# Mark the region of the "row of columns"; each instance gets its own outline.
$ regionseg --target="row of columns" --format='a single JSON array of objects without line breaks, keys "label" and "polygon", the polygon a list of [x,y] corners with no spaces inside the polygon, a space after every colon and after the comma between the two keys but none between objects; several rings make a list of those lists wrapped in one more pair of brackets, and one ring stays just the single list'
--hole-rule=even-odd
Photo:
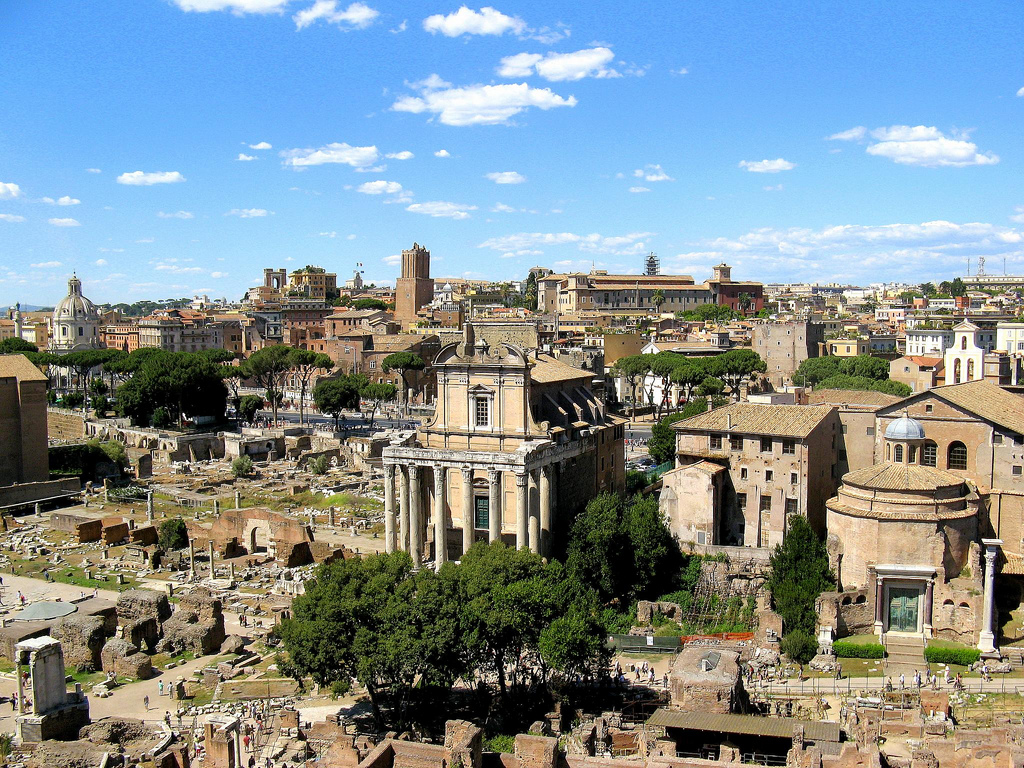
[{"label": "row of columns", "polygon": [[[421,492],[420,471],[432,470],[433,490],[432,521],[435,545],[435,567],[440,568],[447,558],[448,505],[447,501],[448,471],[456,468],[443,465],[434,466],[385,464],[384,500],[385,546],[387,552],[402,550],[410,552],[415,567],[421,566],[424,544],[423,535],[426,529]],[[516,488],[516,546],[539,553],[547,547],[541,536],[551,531],[552,518],[553,464],[539,469],[514,473]],[[474,468],[458,467],[462,474],[462,550],[467,551],[475,541],[475,496],[473,486]],[[495,468],[488,468],[488,541],[492,542],[501,538],[503,514],[501,471]],[[538,490],[539,508],[535,513],[530,510],[530,480],[532,475]]]}]

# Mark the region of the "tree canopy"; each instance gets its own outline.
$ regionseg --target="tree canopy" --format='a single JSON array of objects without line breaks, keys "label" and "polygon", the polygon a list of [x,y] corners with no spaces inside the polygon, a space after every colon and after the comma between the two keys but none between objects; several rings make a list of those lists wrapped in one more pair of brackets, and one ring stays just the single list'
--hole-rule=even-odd
[{"label": "tree canopy", "polygon": [[221,377],[218,365],[201,354],[161,352],[147,357],[130,378],[117,389],[118,410],[138,425],[149,425],[158,406],[163,408],[172,419],[180,422],[187,417],[211,416],[222,420],[227,400],[227,390]]},{"label": "tree canopy", "polygon": [[387,310],[387,304],[381,300],[373,298],[361,298],[352,302],[351,307],[356,310]]},{"label": "tree canopy", "polygon": [[801,632],[814,637],[817,618],[815,610],[815,602],[822,592],[834,587],[834,578],[831,572],[825,545],[802,516],[794,515],[787,520],[789,527],[782,544],[776,546],[770,557],[770,574],[766,584],[771,595],[774,609],[782,618],[784,636],[794,632]]},{"label": "tree canopy", "polygon": [[341,375],[328,378],[321,378],[314,387],[313,394],[313,400],[318,410],[323,414],[331,416],[335,419],[335,429],[337,430],[340,415],[344,410],[358,408],[360,400],[359,392],[361,386],[365,385],[367,379],[360,375]]},{"label": "tree canopy", "polygon": [[26,352],[31,352],[36,353],[39,351],[37,346],[23,339],[16,337],[13,337],[0,340],[0,354],[6,354]]},{"label": "tree canopy", "polygon": [[793,377],[794,383],[801,386],[814,386],[826,379],[839,375],[859,377],[879,381],[887,380],[889,376],[889,366],[886,360],[869,355],[859,355],[854,357],[825,356],[805,359],[800,365]]},{"label": "tree canopy", "polygon": [[275,425],[277,421],[278,407],[282,398],[284,379],[292,364],[292,356],[293,348],[283,345],[272,345],[261,349],[253,353],[241,366],[243,374],[246,378],[253,380],[257,385],[265,390],[266,399],[270,404]]}]

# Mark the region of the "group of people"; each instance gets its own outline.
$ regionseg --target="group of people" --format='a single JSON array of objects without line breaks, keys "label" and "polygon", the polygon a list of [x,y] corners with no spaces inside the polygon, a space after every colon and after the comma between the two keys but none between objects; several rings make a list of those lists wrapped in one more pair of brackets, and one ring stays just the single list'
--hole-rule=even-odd
[{"label": "group of people", "polygon": [[[933,673],[930,669],[926,669],[923,674],[919,670],[915,670],[912,676],[910,688],[920,689],[926,687],[930,687],[934,690],[939,690],[939,676],[937,672]],[[958,672],[954,677],[947,663],[943,668],[942,673],[943,682],[947,685],[951,684],[955,690],[963,690],[963,683],[962,674]],[[899,690],[904,690],[908,687],[905,673],[901,673],[898,678]],[[894,691],[892,678],[887,676],[885,686],[886,691]],[[991,680],[986,664],[982,668],[982,676],[985,681]]]},{"label": "group of people", "polygon": [[[638,683],[653,686],[657,684],[658,678],[654,665],[645,660],[641,664],[629,663],[628,676],[619,660],[616,659],[612,676],[613,681],[619,685],[624,686],[631,683]],[[662,677],[662,684],[667,690],[668,686],[668,674],[664,673]]]}]

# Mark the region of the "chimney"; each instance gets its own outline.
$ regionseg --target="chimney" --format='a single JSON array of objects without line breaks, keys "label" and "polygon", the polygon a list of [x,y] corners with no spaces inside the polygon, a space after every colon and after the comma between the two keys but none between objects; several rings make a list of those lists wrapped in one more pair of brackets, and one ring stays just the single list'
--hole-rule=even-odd
[{"label": "chimney", "polygon": [[727,414],[726,417],[726,427],[731,430],[732,426],[732,421],[731,414]]}]

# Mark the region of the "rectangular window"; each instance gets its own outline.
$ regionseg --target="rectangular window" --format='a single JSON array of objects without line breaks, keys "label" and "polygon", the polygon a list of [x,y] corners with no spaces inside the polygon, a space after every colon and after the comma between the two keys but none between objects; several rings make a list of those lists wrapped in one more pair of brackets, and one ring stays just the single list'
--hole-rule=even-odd
[{"label": "rectangular window", "polygon": [[795,446],[796,444],[794,440],[783,440],[782,445],[782,453],[785,454],[791,455],[795,454]]},{"label": "rectangular window", "polygon": [[790,484],[795,485],[799,483],[799,478],[798,473],[794,472],[790,472]]},{"label": "rectangular window", "polygon": [[925,409],[926,413],[932,413],[933,411],[933,405],[931,404],[926,404]]},{"label": "rectangular window", "polygon": [[746,493],[738,493],[736,497],[738,510],[742,513],[745,511],[747,503],[747,497]]},{"label": "rectangular window", "polygon": [[741,480],[746,480],[748,477],[748,470],[745,466],[740,469],[740,476]]},{"label": "rectangular window", "polygon": [[742,436],[730,436],[730,446],[731,450],[738,451],[743,450],[743,440]]},{"label": "rectangular window", "polygon": [[869,436],[874,436],[875,434],[875,428],[873,427],[867,427],[866,430],[866,435]]},{"label": "rectangular window", "polygon": [[993,444],[997,445],[1001,445],[1003,442],[1003,438],[1002,434],[998,433],[993,433]]},{"label": "rectangular window", "polygon": [[772,482],[774,478],[774,475],[773,470],[766,470],[765,473],[765,478],[766,482]]},{"label": "rectangular window", "polygon": [[798,499],[790,498],[785,499],[785,511],[787,516],[799,513],[798,512]]},{"label": "rectangular window", "polygon": [[848,432],[848,427],[845,423],[841,425],[841,430],[842,434],[847,434]]},{"label": "rectangular window", "polygon": [[722,437],[719,435],[712,435],[709,439],[710,450],[720,450],[722,447]]},{"label": "rectangular window", "polygon": [[1012,468],[1012,474],[1015,476],[1022,476],[1022,465],[1014,465]]},{"label": "rectangular window", "polygon": [[768,495],[762,495],[760,498],[760,512],[770,512],[772,507],[772,497]]},{"label": "rectangular window", "polygon": [[485,496],[476,496],[475,503],[474,528],[486,530],[489,529],[489,498]]},{"label": "rectangular window", "polygon": [[479,427],[485,427],[490,425],[490,400],[486,397],[477,397],[475,405],[475,425]]},{"label": "rectangular window", "polygon": [[772,452],[773,446],[773,441],[771,437],[762,437],[760,440],[760,452]]}]

